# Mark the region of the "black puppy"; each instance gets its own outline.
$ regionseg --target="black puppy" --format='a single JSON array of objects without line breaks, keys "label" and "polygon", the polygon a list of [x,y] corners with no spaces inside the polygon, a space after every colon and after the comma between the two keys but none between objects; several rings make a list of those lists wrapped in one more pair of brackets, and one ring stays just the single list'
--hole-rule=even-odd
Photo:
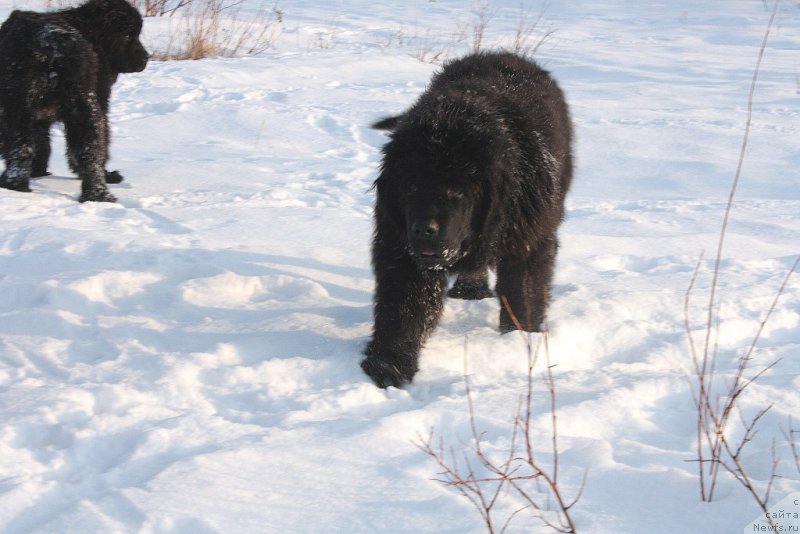
[{"label": "black puppy", "polygon": [[376,182],[375,231],[372,246],[372,264],[376,279],[373,334],[361,366],[379,387],[398,386],[411,381],[418,368],[418,355],[423,343],[437,324],[442,313],[448,273],[459,274],[449,296],[472,299],[491,296],[486,269],[497,269],[496,292],[501,301],[500,332],[515,330],[539,331],[545,316],[557,249],[557,229],[563,218],[565,197],[572,178],[571,125],[563,94],[551,76],[533,62],[509,53],[478,53],[447,63],[412,107],[401,115],[381,120],[374,127],[391,131],[389,142],[384,146],[381,170]]},{"label": "black puppy", "polygon": [[62,121],[65,127],[69,165],[82,181],[81,201],[116,201],[105,185],[122,181],[119,172],[107,172],[105,166],[108,158],[109,132],[107,117],[111,89],[119,74],[143,71],[148,61],[148,54],[138,38],[143,24],[140,14],[125,0],[91,0],[80,7],[47,13],[14,10],[0,28],[0,148],[7,167],[0,177],[0,187],[28,192],[30,177],[46,175],[50,149],[49,129],[53,122]]}]

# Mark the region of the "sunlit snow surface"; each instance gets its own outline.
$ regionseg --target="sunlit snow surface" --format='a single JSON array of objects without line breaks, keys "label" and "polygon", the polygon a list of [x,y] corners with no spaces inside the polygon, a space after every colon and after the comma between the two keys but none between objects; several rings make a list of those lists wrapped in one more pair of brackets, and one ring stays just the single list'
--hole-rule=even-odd
[{"label": "sunlit snow surface", "polygon": [[[525,384],[525,343],[517,334],[498,336],[496,302],[448,301],[443,321],[423,351],[420,374],[406,390],[378,390],[358,368],[371,328],[372,275],[369,260],[374,179],[385,137],[367,125],[412,103],[439,65],[417,60],[440,48],[450,58],[469,49],[474,11],[461,1],[303,3],[283,1],[284,21],[274,47],[258,57],[151,63],[143,73],[121,76],[111,97],[112,162],[127,180],[111,188],[119,204],[77,203],[79,184],[66,169],[62,132],[54,131],[53,176],[32,181],[33,194],[0,190],[0,532],[29,532],[482,532],[482,522],[468,501],[434,480],[439,469],[413,445],[432,429],[458,452],[471,437],[463,377],[466,358],[478,424],[491,451],[507,451],[516,407]],[[713,504],[699,502],[691,364],[684,326],[683,300],[701,251],[706,251],[689,309],[696,339],[702,336],[714,250],[743,135],[750,80],[769,13],[761,1],[643,3],[585,0],[549,3],[541,23],[555,32],[536,55],[566,90],[576,128],[576,177],[569,197],[550,315],[550,351],[559,403],[560,482],[567,497],[575,495],[588,468],[584,493],[571,512],[581,533],[739,532],[760,513],[753,499],[731,478],[723,475]],[[724,384],[749,343],[800,248],[800,85],[800,7],[784,1],[770,37],[754,102],[752,131],[720,271],[717,380]],[[780,358],[740,399],[745,418],[774,402],[743,459],[762,490],[770,472],[772,439],[780,460],[772,502],[800,490],[800,477],[784,437],[790,414],[800,428],[800,274],[791,279],[762,335],[747,377]],[[512,42],[520,3],[494,0],[483,45]],[[534,397],[536,447],[544,464],[550,461],[548,397],[538,381]],[[144,39],[149,47],[165,41],[166,20],[146,19]],[[539,524],[523,511],[510,523],[512,532],[538,532]],[[495,512],[501,524],[520,503],[507,497]],[[14,8],[44,8],[3,0],[3,18]],[[454,43],[460,28],[467,28],[467,40]]]}]

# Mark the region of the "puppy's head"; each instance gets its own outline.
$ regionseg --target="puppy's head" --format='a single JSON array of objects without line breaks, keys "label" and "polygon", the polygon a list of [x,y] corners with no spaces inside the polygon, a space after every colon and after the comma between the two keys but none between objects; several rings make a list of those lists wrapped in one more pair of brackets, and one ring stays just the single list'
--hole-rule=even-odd
[{"label": "puppy's head", "polygon": [[94,4],[94,13],[97,20],[99,38],[106,53],[111,67],[115,74],[139,72],[145,69],[150,56],[139,39],[142,27],[142,18],[138,11],[126,0],[91,0],[87,5]]},{"label": "puppy's head", "polygon": [[381,173],[376,181],[379,207],[390,219],[399,233],[405,237],[407,251],[421,269],[449,269],[470,252],[484,220],[485,175],[487,171],[481,164],[474,149],[458,135],[434,135],[424,127],[403,122],[403,118],[393,117],[376,123],[373,127],[392,131],[392,138],[384,148],[384,158]]}]

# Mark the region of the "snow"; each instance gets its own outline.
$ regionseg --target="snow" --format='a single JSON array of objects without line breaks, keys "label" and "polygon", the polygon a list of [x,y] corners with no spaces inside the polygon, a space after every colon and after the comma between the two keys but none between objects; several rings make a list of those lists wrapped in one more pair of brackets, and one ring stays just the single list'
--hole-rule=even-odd
[{"label": "snow", "polygon": [[[357,365],[371,329],[372,275],[369,262],[373,182],[385,137],[367,125],[412,103],[439,65],[417,60],[441,50],[448,58],[467,51],[478,7],[451,0],[381,4],[360,0],[312,4],[282,1],[284,19],[273,48],[255,57],[151,63],[143,73],[121,76],[111,97],[112,162],[127,180],[111,188],[119,203],[77,203],[79,185],[67,171],[61,130],[54,131],[53,176],[32,181],[33,193],[0,192],[0,532],[482,532],[482,522],[467,500],[435,481],[439,468],[414,445],[431,430],[459,452],[471,438],[463,376],[466,362],[478,425],[492,453],[507,450],[519,396],[525,391],[526,345],[520,335],[497,335],[497,303],[448,301],[442,323],[423,351],[420,374],[405,390],[375,388]],[[547,4],[542,24],[556,32],[536,53],[567,93],[576,128],[577,171],[563,227],[550,323],[549,349],[558,397],[559,480],[567,497],[586,487],[572,511],[579,532],[740,532],[762,513],[744,487],[723,474],[714,502],[699,502],[691,365],[682,307],[701,250],[705,253],[690,304],[692,334],[702,337],[714,252],[744,130],[749,85],[769,11],[760,1],[644,3],[582,0]],[[770,38],[755,95],[751,136],[723,255],[719,286],[718,382],[730,378],[800,250],[798,63],[800,11],[793,2],[783,2]],[[770,504],[800,491],[800,476],[784,434],[800,417],[800,275],[793,275],[763,332],[746,376],[779,359],[740,399],[745,418],[774,402],[743,458],[762,491],[769,477],[773,438],[780,461]],[[519,11],[518,1],[494,0],[483,45],[511,44]],[[549,400],[537,369],[533,408],[538,458],[549,463]],[[146,19],[144,37],[148,46],[164,41],[164,19]],[[523,511],[510,523],[512,532],[548,531]],[[500,526],[516,505],[509,495],[497,511]],[[14,8],[44,8],[1,0],[3,18]]]}]

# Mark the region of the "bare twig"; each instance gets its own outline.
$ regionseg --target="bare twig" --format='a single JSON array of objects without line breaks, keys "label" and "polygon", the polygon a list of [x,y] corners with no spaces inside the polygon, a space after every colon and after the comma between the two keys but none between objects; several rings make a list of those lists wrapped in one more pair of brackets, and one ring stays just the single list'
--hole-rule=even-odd
[{"label": "bare twig", "polygon": [[798,474],[800,474],[800,445],[798,445],[797,436],[800,436],[800,429],[796,430],[793,426],[793,420],[791,416],[788,417],[788,429],[782,431],[785,438],[790,447]]},{"label": "bare twig", "polygon": [[715,300],[724,243],[735,196],[737,191],[750,134],[754,95],[760,71],[760,67],[779,4],[779,0],[775,0],[773,9],[760,47],[756,64],[754,69],[747,102],[747,115],[742,143],[733,182],[728,199],[719,236],[707,311],[707,333],[704,345],[704,353],[708,353],[713,320],[713,311],[715,307]]},{"label": "bare twig", "polygon": [[721,459],[718,463],[724,467],[733,477],[745,487],[764,513],[768,521],[774,532],[779,532],[773,518],[769,515],[768,504],[772,486],[774,479],[777,478],[777,469],[778,461],[775,448],[775,443],[774,438],[772,444],[772,454],[771,471],[767,486],[762,497],[759,493],[743,464],[740,454],[741,450],[736,451],[732,450],[729,441],[722,439],[730,462]]},{"label": "bare twig", "polygon": [[[507,496],[510,488],[524,504],[508,515],[500,530],[504,532],[521,512],[530,512],[546,526],[562,533],[576,533],[576,528],[569,512],[580,498],[585,486],[587,473],[585,472],[577,495],[569,501],[564,498],[559,483],[559,454],[555,383],[550,362],[547,331],[541,333],[534,347],[529,335],[523,332],[517,318],[503,301],[512,321],[520,330],[527,347],[527,375],[526,390],[520,400],[512,429],[510,444],[501,461],[491,458],[484,449],[484,434],[478,427],[473,395],[466,365],[467,346],[465,340],[465,358],[464,381],[469,414],[471,441],[460,462],[453,451],[447,456],[441,440],[438,449],[433,446],[433,430],[427,439],[418,439],[417,445],[425,454],[434,459],[441,469],[439,481],[466,497],[478,511],[488,531],[492,533],[496,531],[493,514],[501,498]],[[547,364],[542,377],[549,394],[551,413],[550,437],[553,461],[549,470],[544,468],[535,457],[533,441],[533,406],[534,369],[540,350],[544,350]],[[479,475],[475,467],[479,467],[487,475]]]},{"label": "bare twig", "polygon": [[703,429],[707,428],[706,413],[704,406],[704,401],[708,396],[705,389],[706,381],[706,361],[700,366],[689,317],[690,299],[699,271],[703,258],[702,252],[696,265],[684,298],[684,323],[687,335],[691,358],[694,368],[695,376],[697,377],[699,390],[697,394],[691,389],[698,416],[697,421],[697,457],[698,463],[701,500],[705,501],[706,497],[705,476],[705,451],[702,440],[703,434]]},{"label": "bare twig", "polygon": [[[780,297],[784,292],[789,280],[800,264],[800,256],[798,256],[790,269],[787,273],[770,306],[760,324],[747,351],[739,360],[736,373],[730,385],[726,401],[721,410],[717,407],[711,407],[708,393],[711,389],[705,386],[704,391],[706,402],[706,413],[703,417],[710,416],[714,423],[715,431],[711,440],[711,454],[712,460],[718,460],[722,449],[726,444],[723,438],[730,416],[737,405],[738,400],[747,387],[777,364],[781,360],[776,360],[748,379],[744,379],[744,374],[751,359],[757,343],[769,318],[776,308]],[[712,500],[716,483],[719,465],[719,461],[712,461],[711,468],[711,485],[707,497],[708,502]],[[709,375],[704,375],[710,380],[713,376],[713,369]],[[766,410],[758,415],[758,420]]]},{"label": "bare twig", "polygon": [[[698,411],[697,426],[697,456],[701,497],[704,502],[713,500],[720,467],[726,471],[747,490],[762,510],[766,513],[773,482],[777,475],[777,459],[774,439],[772,447],[772,470],[764,492],[760,494],[742,461],[744,447],[751,442],[758,432],[757,425],[773,405],[763,408],[750,420],[744,419],[739,408],[739,400],[748,387],[779,362],[773,362],[747,379],[745,375],[760,337],[767,322],[776,308],[790,278],[800,264],[800,256],[794,263],[782,283],[744,354],[739,357],[734,375],[724,398],[712,399],[719,339],[719,314],[716,296],[721,269],[722,254],[734,200],[741,174],[747,147],[752,120],[753,99],[763,57],[780,1],[775,0],[759,51],[748,96],[746,125],[733,183],[730,190],[717,245],[708,302],[706,308],[705,336],[700,351],[693,339],[689,317],[689,300],[695,285],[702,258],[698,262],[687,291],[684,304],[685,326],[690,347],[690,354],[697,385],[692,390],[692,398]],[[738,413],[744,434],[735,443],[728,434],[733,413]],[[775,527],[774,521],[766,514],[771,526]],[[712,336],[715,340],[712,348]]]}]

